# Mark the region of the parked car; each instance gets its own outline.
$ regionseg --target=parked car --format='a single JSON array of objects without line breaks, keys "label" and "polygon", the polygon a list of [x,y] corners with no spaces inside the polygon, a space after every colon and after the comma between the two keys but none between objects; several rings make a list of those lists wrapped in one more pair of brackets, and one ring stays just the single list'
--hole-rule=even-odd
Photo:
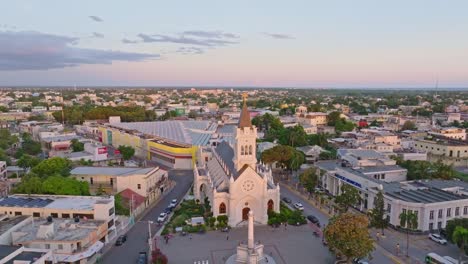
[{"label": "parked car", "polygon": [[442,245],[446,245],[447,244],[447,240],[443,238],[438,234],[434,234],[430,233],[428,237],[432,240]]},{"label": "parked car", "polygon": [[368,264],[368,262],[362,259],[356,258],[354,260],[353,258],[353,263],[356,264]]},{"label": "parked car", "polygon": [[126,242],[127,238],[127,236],[125,235],[120,235],[117,239],[115,243],[116,246],[119,246]]},{"label": "parked car", "polygon": [[308,215],[307,218],[311,223],[315,224],[320,227],[320,223],[318,218],[313,215]]},{"label": "parked car", "polygon": [[290,204],[292,202],[291,199],[287,198],[288,197],[283,197],[282,199],[285,203]]},{"label": "parked car", "polygon": [[135,263],[140,264],[147,264],[148,260],[147,253],[145,252],[139,252],[138,259],[137,257],[137,262]]},{"label": "parked car", "polygon": [[167,207],[164,211],[164,213],[168,214],[171,213],[173,208],[169,207]]},{"label": "parked car", "polygon": [[177,199],[174,199],[170,201],[172,202],[169,204],[169,207],[174,208],[177,206]]},{"label": "parked car", "polygon": [[304,209],[303,205],[300,203],[298,202],[294,204],[294,208],[298,210],[303,211]]},{"label": "parked car", "polygon": [[168,216],[168,214],[163,212],[164,213],[161,213],[158,217],[157,222],[161,223],[167,220]]}]

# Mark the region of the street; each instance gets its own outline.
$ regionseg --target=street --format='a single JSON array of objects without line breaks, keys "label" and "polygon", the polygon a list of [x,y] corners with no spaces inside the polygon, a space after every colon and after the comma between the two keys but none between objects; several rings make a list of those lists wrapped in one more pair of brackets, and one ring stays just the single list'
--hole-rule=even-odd
[{"label": "street", "polygon": [[[188,191],[193,181],[193,172],[190,170],[169,170],[169,178],[176,182],[174,189],[154,206],[148,213],[133,226],[127,234],[127,242],[120,246],[114,246],[104,255],[102,263],[107,264],[124,264],[135,263],[139,252],[148,250],[148,225],[147,221],[150,220],[156,222],[157,216],[165,209],[172,199],[178,199],[179,202]],[[162,227],[152,223],[152,236]]]}]

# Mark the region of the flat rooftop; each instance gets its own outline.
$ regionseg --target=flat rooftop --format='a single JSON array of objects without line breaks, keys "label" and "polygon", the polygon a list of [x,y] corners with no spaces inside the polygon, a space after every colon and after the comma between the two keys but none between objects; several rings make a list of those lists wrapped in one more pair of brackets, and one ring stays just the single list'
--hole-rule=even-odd
[{"label": "flat rooftop", "polygon": [[468,196],[459,194],[452,193],[450,192],[435,188],[421,188],[423,189],[411,190],[406,190],[402,189],[398,191],[392,192],[386,192],[385,195],[401,200],[409,202],[422,203],[433,203],[451,201],[459,200],[468,199]]},{"label": "flat rooftop", "polygon": [[23,251],[7,262],[4,264],[14,264],[16,260],[17,261],[24,261],[33,262],[41,257],[46,254],[45,252],[27,251]]},{"label": "flat rooftop", "polygon": [[[90,233],[94,231],[100,226],[106,223],[106,221],[100,220],[86,220],[80,219],[80,222],[76,223],[73,219],[69,219],[53,218],[52,222],[48,222],[46,218],[34,218],[34,225],[26,225],[18,229],[14,233],[19,232],[16,234],[22,233],[24,234],[14,241],[14,243],[19,243],[28,242],[36,240],[59,241],[74,241],[82,239],[87,237]],[[52,225],[53,231],[48,233],[47,238],[42,237],[38,236],[39,230],[43,226],[49,226]]]},{"label": "flat rooftop", "polygon": [[5,220],[0,221],[0,234],[2,234],[4,233],[16,225],[20,223],[30,217],[31,216],[25,216],[21,215],[23,216],[14,216],[9,218],[3,219]]},{"label": "flat rooftop", "polygon": [[156,167],[139,168],[129,167],[91,167],[84,166],[80,167],[77,167],[71,170],[70,175],[97,175],[116,176],[141,175],[147,174],[153,170],[158,168]]},{"label": "flat rooftop", "polygon": [[0,198],[0,207],[15,207],[38,208],[64,209],[73,210],[87,210],[89,211],[94,209],[94,204],[103,203],[107,204],[112,202],[112,199],[104,196],[61,196],[49,195],[51,196],[43,195],[11,195],[11,196]]},{"label": "flat rooftop", "polygon": [[19,246],[14,246],[4,245],[0,245],[0,260],[8,256],[20,248],[22,248]]}]

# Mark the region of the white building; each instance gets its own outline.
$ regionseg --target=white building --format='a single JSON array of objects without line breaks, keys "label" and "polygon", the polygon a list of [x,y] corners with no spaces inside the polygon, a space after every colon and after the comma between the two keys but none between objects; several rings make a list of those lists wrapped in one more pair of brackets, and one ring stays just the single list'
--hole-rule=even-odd
[{"label": "white building", "polygon": [[463,128],[451,127],[449,128],[440,128],[434,129],[431,131],[427,133],[434,136],[436,136],[443,137],[452,139],[465,140],[466,140],[466,130]]},{"label": "white building", "polygon": [[214,216],[227,215],[229,226],[236,226],[247,220],[249,211],[253,210],[256,215],[256,221],[261,224],[267,224],[268,218],[267,212],[271,210],[279,213],[280,189],[274,182],[270,168],[257,163],[256,150],[257,128],[251,124],[250,116],[244,99],[244,103],[238,125],[235,132],[235,139],[232,145],[225,141],[219,143],[216,147],[204,148],[199,153],[198,163],[194,171],[194,192],[196,199],[203,203],[207,199],[211,206]]},{"label": "white building", "polygon": [[366,212],[374,207],[374,200],[380,189],[384,195],[386,213],[386,217],[390,225],[397,227],[401,224],[399,217],[401,213],[410,211],[415,213],[418,218],[418,230],[424,232],[432,232],[433,230],[445,228],[447,221],[456,218],[464,218],[468,217],[468,184],[461,181],[452,180],[448,181],[442,180],[406,181],[406,170],[396,165],[390,166],[378,166],[355,169],[346,166],[346,164],[334,161],[322,161],[315,165],[326,172],[321,177],[321,185],[334,196],[340,195],[343,184],[348,184],[358,189],[362,199],[361,203],[356,205],[357,209],[363,212]]}]

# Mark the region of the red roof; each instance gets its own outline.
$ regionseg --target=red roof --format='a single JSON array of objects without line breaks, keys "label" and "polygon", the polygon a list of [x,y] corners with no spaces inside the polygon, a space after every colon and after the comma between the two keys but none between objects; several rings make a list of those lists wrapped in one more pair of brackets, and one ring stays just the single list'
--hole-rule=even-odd
[{"label": "red roof", "polygon": [[135,208],[145,202],[145,197],[135,192],[128,188],[119,193],[123,199],[129,205],[133,198],[133,208]]}]

